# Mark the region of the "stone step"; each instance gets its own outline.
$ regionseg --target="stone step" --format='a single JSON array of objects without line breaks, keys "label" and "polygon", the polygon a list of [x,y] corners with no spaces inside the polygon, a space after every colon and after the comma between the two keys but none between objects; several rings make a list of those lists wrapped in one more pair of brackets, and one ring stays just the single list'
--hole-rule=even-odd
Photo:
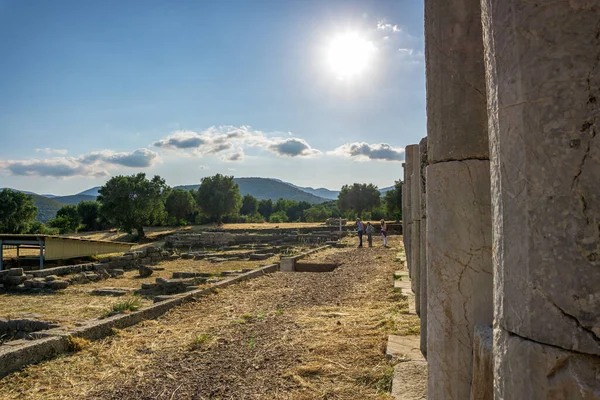
[{"label": "stone step", "polygon": [[386,356],[389,360],[416,361],[425,361],[425,360],[420,350],[420,337],[417,335],[403,336],[393,335],[389,335],[386,350]]},{"label": "stone step", "polygon": [[427,363],[424,361],[409,361],[407,362],[401,362],[394,367],[394,371],[391,395],[394,400],[427,400]]}]

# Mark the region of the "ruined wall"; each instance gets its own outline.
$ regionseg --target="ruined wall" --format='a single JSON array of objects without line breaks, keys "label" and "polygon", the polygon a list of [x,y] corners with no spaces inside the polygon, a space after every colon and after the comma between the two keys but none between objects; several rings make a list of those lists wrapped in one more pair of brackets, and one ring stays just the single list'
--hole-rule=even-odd
[{"label": "ruined wall", "polygon": [[428,396],[432,399],[468,399],[470,395],[473,363],[473,336],[475,324],[492,324],[493,314],[491,240],[491,210],[485,74],[479,0],[425,0],[425,24],[427,91],[427,130],[428,164],[426,168],[426,186],[427,332]]},{"label": "ruined wall", "polygon": [[[413,281],[419,267],[422,341],[421,349],[428,359],[428,399],[600,399],[600,143],[596,138],[600,106],[600,1],[535,2],[522,0],[425,0],[425,18],[428,136],[419,153],[428,152],[420,164],[425,174],[415,174],[408,150],[404,178],[422,179],[421,232],[416,246],[414,233],[408,240],[409,248],[425,247],[425,253],[417,262],[413,252],[409,258]],[[415,194],[403,197],[403,210],[408,206],[414,219]]]},{"label": "ruined wall", "polygon": [[600,142],[597,138],[600,94],[600,2],[587,0],[550,2],[541,7],[533,2],[522,0],[484,0],[483,4],[488,92],[494,232],[495,316],[494,344],[495,362],[494,382],[496,399],[532,398],[539,399],[553,398],[586,399],[600,398]]}]

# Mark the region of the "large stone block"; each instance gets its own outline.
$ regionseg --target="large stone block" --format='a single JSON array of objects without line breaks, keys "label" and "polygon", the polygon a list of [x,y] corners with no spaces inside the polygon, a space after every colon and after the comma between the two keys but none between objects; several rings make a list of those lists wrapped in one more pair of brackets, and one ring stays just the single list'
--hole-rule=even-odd
[{"label": "large stone block", "polygon": [[490,137],[495,238],[494,255],[497,278],[495,313],[500,327],[527,339],[584,353],[600,355],[600,226],[600,139],[596,136],[600,129],[600,82],[598,22],[600,18],[600,2],[577,0],[539,4],[525,0],[485,0],[483,4],[488,84]]},{"label": "large stone block", "polygon": [[412,276],[412,289],[415,295],[415,307],[417,315],[420,315],[420,271],[421,249],[421,236],[420,232],[422,228],[421,221],[422,212],[421,211],[421,162],[420,145],[414,145],[413,152],[411,159],[413,164],[411,182],[411,219],[412,223],[411,238],[411,253],[410,257]]},{"label": "large stone block", "polygon": [[411,233],[412,217],[412,187],[413,169],[415,164],[414,161],[418,147],[417,145],[410,145],[405,147],[405,155],[406,159],[405,166],[405,178],[406,180],[404,185],[406,189],[405,197],[403,197],[403,203],[406,207],[406,213],[403,217],[403,221],[406,225],[406,229],[404,233],[404,241],[407,258],[407,262],[409,273],[412,278],[412,258],[411,260],[412,248],[411,243],[412,237]]},{"label": "large stone block", "polygon": [[502,329],[494,329],[494,395],[496,400],[528,399],[577,400],[591,400],[600,398],[600,357],[573,352],[527,340],[509,333]]},{"label": "large stone block", "polygon": [[493,327],[486,325],[477,325],[474,330],[473,353],[473,375],[470,400],[493,400],[494,366],[493,341]]},{"label": "large stone block", "polygon": [[427,247],[426,224],[426,178],[427,156],[427,138],[425,137],[419,142],[421,160],[420,164],[421,174],[421,183],[420,187],[421,193],[421,211],[420,244],[420,328],[421,336],[420,346],[422,354],[427,357],[427,262],[426,251]]},{"label": "large stone block", "polygon": [[487,159],[489,154],[487,128],[485,79],[480,8],[479,0],[425,0],[425,35],[427,114],[428,158],[430,164],[453,160],[476,159]]},{"label": "large stone block", "polygon": [[427,284],[427,351],[429,367],[428,386],[428,396],[432,399],[469,399],[472,370],[472,350],[474,326],[480,324],[491,325],[493,317],[492,292],[491,228],[489,174],[489,162],[484,160],[468,160],[457,162],[446,162],[427,166],[426,196],[427,200],[427,261],[428,265]]}]

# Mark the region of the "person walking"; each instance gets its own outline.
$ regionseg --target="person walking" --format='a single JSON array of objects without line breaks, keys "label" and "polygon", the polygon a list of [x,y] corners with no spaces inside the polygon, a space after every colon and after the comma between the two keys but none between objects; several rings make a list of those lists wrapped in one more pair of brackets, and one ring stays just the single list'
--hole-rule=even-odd
[{"label": "person walking", "polygon": [[360,218],[357,218],[356,222],[357,226],[357,230],[359,239],[359,243],[358,247],[360,248],[364,246],[363,245],[362,239],[365,227],[363,223]]},{"label": "person walking", "polygon": [[368,240],[368,246],[371,247],[372,247],[372,237],[374,230],[374,229],[373,225],[369,222],[368,221],[365,230]]},{"label": "person walking", "polygon": [[386,223],[383,219],[380,221],[381,225],[381,233],[383,241],[383,246],[387,248],[388,247],[387,230],[387,225]]}]

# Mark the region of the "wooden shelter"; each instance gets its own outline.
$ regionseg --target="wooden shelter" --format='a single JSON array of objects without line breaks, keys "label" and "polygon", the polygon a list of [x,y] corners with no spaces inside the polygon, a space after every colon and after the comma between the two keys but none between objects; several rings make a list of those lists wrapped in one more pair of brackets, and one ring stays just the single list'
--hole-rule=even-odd
[{"label": "wooden shelter", "polygon": [[[41,270],[44,265],[44,261],[71,259],[81,257],[87,257],[102,254],[120,253],[129,251],[133,245],[132,243],[126,243],[63,237],[58,236],[40,235],[14,235],[0,234],[0,271],[3,267],[4,249],[16,249],[16,259],[39,259]],[[28,255],[22,256],[21,249],[28,249]],[[37,250],[35,258],[31,256],[31,249]]]}]

